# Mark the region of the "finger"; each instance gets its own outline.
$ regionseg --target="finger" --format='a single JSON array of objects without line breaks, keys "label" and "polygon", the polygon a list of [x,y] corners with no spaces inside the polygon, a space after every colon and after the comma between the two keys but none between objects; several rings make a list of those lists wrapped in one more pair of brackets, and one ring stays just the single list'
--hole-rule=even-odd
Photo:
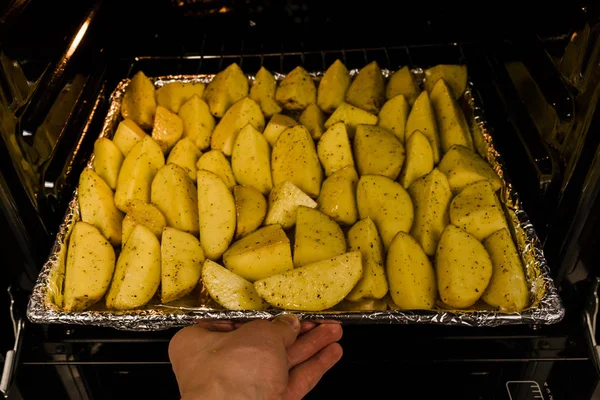
[{"label": "finger", "polygon": [[295,342],[300,330],[301,325],[298,317],[292,314],[284,314],[275,318],[272,323],[275,328],[277,333],[283,340],[284,346],[287,348]]},{"label": "finger", "polygon": [[340,340],[342,336],[342,329],[341,325],[335,324],[322,324],[310,331],[298,337],[295,343],[287,349],[289,367],[292,368],[310,358],[322,349],[331,344]]},{"label": "finger", "polygon": [[343,353],[341,346],[337,343],[333,343],[324,348],[311,358],[303,363],[293,368],[290,372],[287,389],[283,400],[294,400],[301,399],[309,392],[313,389],[325,373],[339,361]]},{"label": "finger", "polygon": [[310,321],[302,321],[301,323],[300,334],[303,334],[315,328],[318,325],[314,322]]}]

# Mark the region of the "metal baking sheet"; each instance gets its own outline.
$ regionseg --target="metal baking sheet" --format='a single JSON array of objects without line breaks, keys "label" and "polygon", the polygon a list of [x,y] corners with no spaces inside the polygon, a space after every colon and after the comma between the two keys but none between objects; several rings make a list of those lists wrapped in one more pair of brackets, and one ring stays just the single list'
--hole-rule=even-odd
[{"label": "metal baking sheet", "polygon": [[[71,228],[80,217],[76,190],[57,235],[51,254],[41,270],[28,305],[28,317],[33,323],[90,325],[109,327],[124,330],[145,331],[158,330],[184,326],[202,322],[248,321],[258,319],[269,319],[282,313],[293,313],[305,320],[359,324],[420,324],[453,325],[478,327],[520,324],[552,324],[562,320],[565,311],[546,262],[541,244],[531,223],[506,173],[502,158],[494,148],[492,128],[486,123],[484,112],[473,95],[472,85],[470,82],[464,95],[460,101],[470,125],[477,151],[490,163],[506,184],[499,195],[526,271],[527,282],[530,290],[530,305],[520,313],[508,313],[495,310],[480,301],[470,310],[449,310],[441,307],[428,311],[406,311],[390,309],[371,311],[351,311],[335,309],[319,312],[300,312],[276,310],[262,311],[235,311],[223,309],[212,301],[200,284],[196,291],[187,297],[168,304],[161,304],[158,295],[142,309],[126,311],[107,310],[102,300],[86,312],[64,312],[56,305],[62,295],[67,245]],[[100,136],[111,138],[120,119],[120,106],[129,78],[119,82],[110,99],[110,106]],[[157,88],[173,81],[192,82],[209,82],[214,75],[151,77]],[[420,85],[424,76],[423,70],[418,68],[411,70]],[[322,75],[322,71],[313,74],[317,82]],[[282,80],[284,75],[275,73],[276,80]],[[384,75],[388,77],[391,71],[384,70]],[[355,75],[358,71],[353,69],[350,75]],[[93,154],[87,166],[91,167]],[[251,83],[255,77],[249,76]]]}]

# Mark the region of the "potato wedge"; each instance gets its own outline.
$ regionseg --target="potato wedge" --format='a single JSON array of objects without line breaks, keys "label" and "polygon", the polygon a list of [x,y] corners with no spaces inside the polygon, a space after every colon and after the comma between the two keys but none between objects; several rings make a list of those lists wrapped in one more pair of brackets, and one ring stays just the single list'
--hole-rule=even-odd
[{"label": "potato wedge", "polygon": [[236,180],[239,184],[253,187],[265,195],[269,193],[273,186],[273,181],[271,171],[271,150],[266,138],[249,123],[239,133],[234,143],[231,158],[231,167]]},{"label": "potato wedge", "polygon": [[269,143],[272,148],[283,131],[284,131],[288,128],[299,124],[294,119],[288,116],[280,114],[275,114],[271,118],[264,131],[263,134]]},{"label": "potato wedge", "polygon": [[354,167],[354,161],[351,147],[345,124],[340,121],[330,127],[321,138],[317,145],[317,153],[320,161],[325,171],[325,176],[330,176],[337,171],[347,166]]},{"label": "potato wedge", "polygon": [[364,299],[362,300],[354,301],[344,300],[336,305],[334,309],[341,311],[382,311],[387,310],[387,305],[385,301],[381,299]]},{"label": "potato wedge", "polygon": [[313,139],[318,140],[322,135],[325,130],[324,125],[325,117],[322,111],[316,104],[312,103],[307,106],[302,113],[299,118],[299,122],[306,127],[309,131]]},{"label": "potato wedge", "polygon": [[185,170],[192,181],[196,180],[197,163],[201,154],[200,150],[196,146],[192,140],[188,137],[185,137],[177,142],[170,152],[166,162],[168,164],[176,164]]},{"label": "potato wedge", "polygon": [[487,180],[474,183],[464,188],[459,194],[455,196],[450,205],[449,214],[451,223],[466,231],[481,241],[493,233],[504,228],[508,228],[506,219],[500,203],[490,183]]},{"label": "potato wedge", "polygon": [[405,155],[405,151],[401,142],[390,132],[380,127],[368,125],[358,125],[356,129],[356,134],[353,145],[357,168],[360,175],[380,175],[388,177],[393,180],[397,178],[401,170]]},{"label": "potato wedge", "polygon": [[236,229],[235,238],[238,239],[256,230],[262,223],[266,215],[267,209],[267,202],[264,196],[257,190],[250,186],[235,185],[233,189],[233,193],[235,202],[236,214]]},{"label": "potato wedge", "polygon": [[344,100],[346,95],[347,90],[350,85],[350,77],[349,72],[344,64],[338,59],[333,63],[331,64],[323,76],[318,86],[317,101],[318,106],[325,112],[330,113],[334,112]]},{"label": "potato wedge", "polygon": [[278,104],[275,99],[276,81],[273,75],[265,67],[261,67],[255,77],[254,83],[250,89],[249,97],[258,103],[263,113],[266,117],[270,117],[281,112],[282,108]]},{"label": "potato wedge", "polygon": [[356,251],[293,269],[282,274],[274,275],[255,282],[254,286],[260,296],[271,305],[280,309],[304,311],[321,311],[333,307],[345,298],[361,277],[362,272],[361,253]]},{"label": "potato wedge", "polygon": [[447,175],[448,180],[454,194],[457,194],[470,184],[483,180],[489,181],[494,191],[496,191],[503,187],[503,181],[488,163],[476,153],[463,146],[454,145],[450,148],[439,163],[438,168],[440,171]]},{"label": "potato wedge", "polygon": [[121,114],[124,119],[132,119],[137,125],[143,129],[149,129],[152,127],[156,109],[157,107],[154,84],[150,81],[142,71],[138,71],[132,78],[128,84],[124,94],[121,106]]},{"label": "potato wedge", "polygon": [[205,259],[203,250],[198,239],[194,236],[188,233],[167,226],[162,233],[161,248],[161,303],[168,303],[186,296],[191,293],[198,283],[201,275],[202,265]]},{"label": "potato wedge", "polygon": [[258,230],[233,243],[223,255],[223,262],[226,268],[240,276],[252,282],[276,274],[284,272],[293,268],[293,266],[290,243],[285,233],[279,225],[269,225]]},{"label": "potato wedge", "polygon": [[309,104],[317,102],[317,91],[313,80],[305,69],[300,66],[298,66],[288,74],[279,84],[276,90],[275,99],[287,110],[304,110]]},{"label": "potato wedge", "polygon": [[399,232],[394,238],[387,253],[386,264],[386,269],[391,297],[400,310],[426,310],[434,307],[437,296],[437,283],[434,269],[426,254],[414,238],[403,232]]},{"label": "potato wedge", "polygon": [[433,169],[431,172],[416,180],[408,189],[414,205],[414,220],[410,233],[420,245],[424,251],[429,256],[433,256],[436,251],[440,236],[445,228],[449,223],[448,207],[452,199],[452,193],[445,175],[437,169]]},{"label": "potato wedge", "polygon": [[175,164],[167,164],[158,171],[152,183],[151,190],[151,201],[161,212],[164,216],[168,226],[196,235],[199,231],[198,221],[197,194],[193,183],[189,178],[185,170]]},{"label": "potato wedge", "polygon": [[235,186],[236,182],[231,165],[223,153],[218,150],[212,150],[202,154],[196,165],[198,170],[204,170],[212,172],[219,176],[230,190]]},{"label": "potato wedge", "polygon": [[385,102],[379,113],[378,126],[383,128],[391,132],[399,139],[401,143],[405,144],[405,133],[406,123],[410,108],[408,103],[403,95],[399,95]]},{"label": "potato wedge", "polygon": [[216,126],[212,134],[211,141],[211,148],[214,150],[221,150],[225,155],[230,156],[232,151],[233,144],[238,134],[246,125],[250,124],[258,130],[262,132],[265,126],[265,120],[259,105],[255,101],[248,97],[244,97],[229,108],[223,117]]},{"label": "potato wedge", "polygon": [[174,145],[183,136],[183,122],[178,115],[159,105],[157,108],[152,131],[152,137],[159,145],[164,153],[167,154]]},{"label": "potato wedge", "polygon": [[94,147],[93,169],[108,185],[112,190],[116,189],[118,174],[124,159],[123,155],[117,146],[108,138],[103,137],[96,140]]},{"label": "potato wedge", "polygon": [[359,221],[351,227],[348,233],[348,251],[360,251],[362,259],[363,272],[361,278],[351,292],[347,295],[346,299],[350,301],[358,301],[366,299],[382,299],[388,291],[388,284],[384,268],[384,253],[381,239],[375,225],[371,219],[368,217]]},{"label": "potato wedge", "polygon": [[435,165],[440,161],[440,140],[435,117],[428,93],[424,90],[416,100],[409,114],[405,131],[405,139],[408,140],[414,131],[419,131],[427,137],[430,143],[433,153]]},{"label": "potato wedge", "polygon": [[492,264],[489,256],[485,248],[476,238],[454,225],[450,224],[444,230],[440,239],[436,253],[435,262],[438,289],[442,301],[447,305],[453,308],[462,309],[472,306],[482,295],[488,286],[492,273]]},{"label": "potato wedge", "polygon": [[417,179],[431,172],[434,166],[433,154],[429,140],[419,131],[415,131],[406,142],[406,159],[403,165],[398,181],[406,189]]},{"label": "potato wedge", "polygon": [[209,147],[212,133],[215,127],[216,122],[209,109],[207,103],[198,96],[194,95],[181,106],[178,114],[182,121],[183,125],[183,137],[191,139],[200,150],[204,150]]},{"label": "potato wedge", "polygon": [[377,227],[383,242],[386,250],[389,246],[394,236],[400,231],[409,232],[412,226],[414,214],[412,201],[406,190],[400,185],[389,178],[378,175],[363,175],[359,180],[357,187],[357,206],[360,218],[370,217]]},{"label": "potato wedge", "polygon": [[408,66],[404,66],[395,72],[390,78],[386,87],[386,97],[388,100],[400,95],[404,95],[408,103],[412,106],[419,94],[419,88]]},{"label": "potato wedge", "polygon": [[439,79],[431,92],[430,99],[436,118],[440,139],[441,148],[443,153],[447,152],[452,145],[462,145],[474,151],[473,139],[463,112],[459,107],[448,87],[445,83],[443,79]]},{"label": "potato wedge", "polygon": [[467,83],[467,69],[466,65],[459,65],[441,64],[425,70],[425,79],[424,83],[426,91],[431,92],[439,79],[443,79],[448,85],[456,99],[460,98],[466,89]]},{"label": "potato wedge", "polygon": [[359,178],[353,166],[348,166],[338,170],[326,179],[323,183],[317,202],[319,211],[320,211],[334,219],[338,224],[345,225],[351,225],[355,223],[358,218],[358,212],[356,202],[356,186]]},{"label": "potato wedge", "polygon": [[80,176],[78,190],[78,197],[80,209],[81,220],[95,226],[110,243],[115,246],[120,246],[122,239],[121,225],[124,217],[122,212],[116,207],[112,191],[106,182],[91,169],[85,167]]},{"label": "potato wedge", "polygon": [[297,219],[295,229],[295,238],[293,258],[294,266],[297,267],[325,259],[331,258],[346,252],[346,241],[343,232],[337,223],[328,216],[315,209],[304,206],[299,206],[297,210]]},{"label": "potato wedge", "polygon": [[115,268],[115,253],[113,248],[96,227],[82,221],[78,221],[74,225],[70,235],[68,246],[63,296],[63,310],[68,312],[85,310],[100,300],[108,290]]},{"label": "potato wedge", "polygon": [[327,120],[324,125],[327,130],[336,123],[341,122],[345,123],[348,135],[350,139],[353,139],[355,134],[356,126],[360,124],[375,125],[378,123],[378,117],[364,110],[344,102],[341,104]]},{"label": "potato wedge", "polygon": [[227,110],[234,104],[248,95],[249,85],[247,78],[237,63],[233,63],[217,74],[207,86],[204,93],[204,98],[209,107],[211,114],[216,117],[221,118],[225,115]]},{"label": "potato wedge", "polygon": [[161,249],[159,241],[153,233],[144,225],[138,224],[131,233],[120,254],[117,261],[114,276],[106,297],[106,305],[108,309],[127,310],[142,307],[151,300],[158,288],[161,281]]},{"label": "potato wedge", "polygon": [[206,84],[199,82],[172,82],[168,83],[156,90],[156,96],[157,104],[168,109],[174,113],[178,113],[182,105],[193,96],[195,95],[202,99]]},{"label": "potato wedge", "polygon": [[268,225],[277,224],[281,225],[283,229],[288,229],[295,225],[297,214],[297,208],[300,206],[305,206],[316,209],[317,203],[305,193],[289,181],[285,181],[274,187],[270,193],[268,199],[268,211],[263,225]]},{"label": "potato wedge", "polygon": [[128,119],[123,119],[118,125],[112,140],[124,156],[127,156],[133,147],[145,137],[147,136],[145,132],[132,120]]},{"label": "potato wedge", "polygon": [[200,234],[200,242],[207,258],[213,260],[218,260],[228,247],[232,240],[236,229],[236,212],[234,199],[232,194],[226,184],[215,174],[209,171],[199,170],[197,173],[198,205],[199,226]]},{"label": "potato wedge", "polygon": [[135,199],[129,202],[127,214],[123,220],[122,229],[122,242],[125,243],[136,225],[141,224],[149,228],[160,240],[163,230],[167,224],[165,217],[156,206],[138,199]]},{"label": "potato wedge", "polygon": [[146,136],[137,144],[136,144],[125,158],[119,173],[114,199],[116,206],[122,211],[127,212],[127,205],[131,200],[138,199],[146,202],[150,202],[151,185],[154,178],[159,169],[165,165],[165,161],[163,153],[160,147],[150,136]]},{"label": "potato wedge", "polygon": [[206,260],[203,265],[202,270],[202,280],[204,285],[212,299],[223,307],[230,310],[263,310],[268,308],[268,304],[262,300],[256,291],[253,284],[218,264],[210,260]]},{"label": "potato wedge", "polygon": [[375,60],[361,69],[348,88],[346,95],[346,102],[357,107],[374,114],[378,114],[385,100],[385,82],[380,68]]},{"label": "potato wedge", "polygon": [[278,185],[285,181],[289,181],[306,193],[312,197],[317,197],[319,193],[323,177],[323,173],[321,167],[314,143],[307,129],[301,125],[296,126],[286,129],[279,137],[274,147],[271,156],[271,164],[273,184]]}]

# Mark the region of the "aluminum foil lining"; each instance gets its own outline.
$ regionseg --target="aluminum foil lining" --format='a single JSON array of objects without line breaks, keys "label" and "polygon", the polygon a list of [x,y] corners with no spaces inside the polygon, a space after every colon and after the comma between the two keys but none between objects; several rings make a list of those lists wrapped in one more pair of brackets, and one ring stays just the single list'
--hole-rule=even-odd
[{"label": "aluminum foil lining", "polygon": [[[282,313],[294,313],[302,319],[324,322],[363,324],[425,324],[484,327],[519,324],[551,324],[561,321],[565,311],[546,262],[541,244],[531,223],[506,173],[502,158],[494,148],[492,129],[486,122],[484,113],[474,95],[473,86],[470,82],[460,103],[469,122],[477,150],[490,164],[505,182],[505,187],[501,189],[500,198],[525,268],[530,295],[530,306],[520,313],[509,313],[496,310],[480,301],[470,310],[448,310],[439,305],[436,309],[428,311],[407,311],[392,309],[388,305],[385,309],[370,311],[356,311],[342,310],[344,302],[331,310],[319,312],[302,312],[275,310],[263,311],[227,311],[212,301],[200,284],[196,291],[187,297],[168,304],[161,304],[158,295],[142,309],[126,311],[107,310],[102,300],[89,310],[81,312],[63,312],[59,306],[62,302],[62,287],[64,279],[67,242],[72,227],[79,218],[79,209],[76,189],[60,228],[51,253],[40,273],[29,302],[27,314],[30,322],[47,324],[72,324],[110,327],[122,330],[144,331],[159,330],[185,326],[202,322],[227,324],[258,319],[270,319]],[[120,119],[120,104],[130,79],[125,79],[117,85],[110,98],[110,106],[100,136],[112,138]],[[157,88],[171,82],[210,82],[215,75],[182,75],[151,78]],[[425,76],[423,69],[418,68],[411,70],[420,86]],[[313,77],[317,82],[323,72],[314,72]],[[286,75],[275,73],[276,80],[282,80]],[[392,71],[383,70],[384,75],[388,77]],[[357,75],[358,70],[351,70],[351,76]],[[248,76],[251,84],[254,80],[254,76]],[[92,166],[93,154],[87,166]]]}]

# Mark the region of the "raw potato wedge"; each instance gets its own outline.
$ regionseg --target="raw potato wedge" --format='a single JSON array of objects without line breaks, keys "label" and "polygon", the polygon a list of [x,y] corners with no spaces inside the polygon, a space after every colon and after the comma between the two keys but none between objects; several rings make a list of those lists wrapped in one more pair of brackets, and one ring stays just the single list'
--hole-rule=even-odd
[{"label": "raw potato wedge", "polygon": [[356,186],[359,178],[353,166],[347,166],[337,171],[324,181],[317,202],[319,210],[332,218],[338,223],[342,225],[352,225],[358,220],[358,212],[356,202]]},{"label": "raw potato wedge", "polygon": [[197,170],[204,170],[212,172],[221,178],[230,190],[235,186],[236,182],[231,165],[223,153],[218,150],[212,150],[203,154],[199,159],[197,163]]},{"label": "raw potato wedge", "polygon": [[197,194],[193,183],[189,178],[185,170],[175,164],[167,164],[158,171],[152,183],[151,192],[151,201],[161,212],[164,216],[168,226],[196,235],[199,231],[198,221]]},{"label": "raw potato wedge", "polygon": [[114,197],[115,205],[122,211],[127,212],[127,205],[131,200],[138,199],[146,202],[150,202],[151,185],[154,178],[159,169],[165,165],[165,161],[163,153],[159,145],[150,137],[146,136],[137,144],[136,144],[125,158],[120,170]]},{"label": "raw potato wedge", "polygon": [[224,182],[215,174],[209,171],[199,170],[197,173],[198,205],[199,226],[200,234],[200,242],[204,251],[206,258],[213,260],[218,260],[227,249],[233,238],[236,227],[236,212],[234,199],[232,193]]},{"label": "raw potato wedge", "polygon": [[360,251],[362,259],[363,270],[362,277],[346,298],[346,300],[353,301],[358,301],[366,299],[380,299],[384,297],[388,291],[388,284],[384,268],[384,253],[382,243],[376,227],[372,220],[368,217],[359,221],[351,227],[348,233],[348,251]]},{"label": "raw potato wedge", "polygon": [[399,309],[406,310],[433,309],[437,296],[437,289],[435,271],[424,251],[413,237],[403,232],[399,232],[394,238],[387,253],[386,264],[386,269],[391,297]]},{"label": "raw potato wedge", "polygon": [[483,243],[490,257],[492,264],[492,276],[489,285],[481,297],[485,302],[503,311],[514,312],[520,312],[529,305],[529,294],[523,265],[511,236],[507,229],[501,229],[488,237]]},{"label": "raw potato wedge", "polygon": [[340,311],[358,311],[356,312],[365,311],[383,311],[387,309],[387,305],[385,301],[381,299],[365,299],[361,300],[355,301],[344,300],[338,304],[335,308]]},{"label": "raw potato wedge", "polygon": [[171,82],[156,90],[156,94],[157,104],[168,109],[174,113],[178,113],[182,105],[193,96],[195,95],[202,99],[205,88],[205,84],[201,82]]},{"label": "raw potato wedge", "polygon": [[279,137],[273,149],[271,156],[271,164],[273,184],[278,185],[285,181],[289,181],[313,198],[319,195],[323,174],[314,143],[307,129],[301,125],[296,126],[286,129]]},{"label": "raw potato wedge", "polygon": [[466,90],[467,82],[467,69],[466,65],[457,65],[441,64],[425,70],[425,79],[424,83],[426,91],[431,92],[439,79],[443,79],[447,83],[453,94],[455,99],[459,99]]},{"label": "raw potato wedge", "polygon": [[374,114],[379,113],[381,107],[385,101],[385,82],[380,68],[375,60],[361,69],[348,88],[346,95],[346,102],[357,107]]},{"label": "raw potato wedge", "polygon": [[401,142],[390,132],[380,127],[367,125],[358,125],[356,129],[356,134],[353,145],[357,168],[360,175],[380,175],[385,176],[393,180],[397,178],[401,170],[405,155],[405,151]]},{"label": "raw potato wedge", "polygon": [[324,125],[325,121],[325,117],[321,109],[314,103],[307,106],[302,113],[299,118],[299,122],[306,127],[309,131],[313,139],[318,140],[322,135],[325,130]]},{"label": "raw potato wedge", "polygon": [[350,86],[350,77],[349,72],[344,64],[338,59],[327,69],[319,84],[317,98],[317,104],[324,112],[331,113],[335,111],[344,101],[348,87]]},{"label": "raw potato wedge", "polygon": [[157,106],[152,133],[152,137],[159,145],[164,153],[167,154],[174,145],[183,136],[183,122],[178,115],[161,106]]},{"label": "raw potato wedge", "polygon": [[145,75],[142,71],[138,71],[133,77],[127,86],[122,102],[121,109],[121,114],[124,119],[132,119],[137,125],[143,129],[149,129],[152,127],[157,105],[155,95],[155,89],[153,84]]},{"label": "raw potato wedge", "polygon": [[280,225],[269,225],[258,230],[233,243],[223,255],[223,262],[226,268],[238,275],[252,282],[266,277],[284,272],[293,268],[292,258],[290,244],[289,240],[282,229]]},{"label": "raw potato wedge", "polygon": [[499,190],[504,185],[502,180],[488,163],[476,153],[465,147],[456,145],[451,147],[439,163],[438,168],[441,172],[447,175],[448,180],[454,194],[457,194],[470,184],[483,180],[489,181],[494,191]]},{"label": "raw potato wedge", "polygon": [[128,206],[128,212],[123,220],[122,229],[122,242],[125,243],[133,230],[138,224],[142,224],[148,228],[160,239],[164,228],[166,227],[166,220],[164,216],[156,206],[150,203],[149,203],[136,199],[130,202]]},{"label": "raw potato wedge", "polygon": [[235,203],[237,224],[236,229],[235,238],[238,239],[256,230],[262,223],[266,215],[267,209],[267,202],[264,196],[257,190],[250,186],[243,186],[237,185],[233,187],[233,192]]},{"label": "raw potato wedge", "polygon": [[133,147],[148,135],[131,119],[123,119],[118,125],[112,140],[113,142],[119,149],[124,156],[127,156]]},{"label": "raw potato wedge", "polygon": [[294,266],[297,267],[337,256],[346,252],[346,241],[343,232],[339,226],[333,219],[317,210],[303,206],[297,208],[297,218],[295,230],[295,239],[293,259]]},{"label": "raw potato wedge", "polygon": [[63,310],[68,312],[85,310],[100,300],[108,290],[115,268],[115,253],[113,247],[102,235],[98,229],[91,225],[82,221],[77,221],[74,226],[71,233],[68,246],[64,286]]},{"label": "raw potato wedge", "polygon": [[280,309],[304,311],[321,311],[333,307],[345,298],[361,277],[362,272],[361,253],[355,250],[330,259],[323,260],[257,281],[254,285],[259,295],[271,305]]},{"label": "raw potato wedge", "polygon": [[317,102],[317,91],[313,80],[305,69],[300,66],[298,66],[293,70],[280,82],[275,95],[277,101],[287,110],[304,110],[309,104]]},{"label": "raw potato wedge", "polygon": [[94,147],[94,152],[93,169],[108,185],[112,190],[116,189],[118,174],[124,159],[123,155],[117,146],[109,139],[104,137],[96,140]]},{"label": "raw potato wedge", "polygon": [[250,98],[257,102],[261,108],[263,113],[266,117],[270,117],[281,112],[283,110],[275,100],[276,81],[273,75],[265,68],[262,66],[256,75],[253,85],[250,89]]},{"label": "raw potato wedge", "polygon": [[336,123],[339,122],[343,122],[346,126],[348,135],[351,140],[354,137],[356,126],[360,124],[375,125],[378,123],[378,117],[364,110],[344,102],[338,107],[325,123],[325,128],[328,129]]},{"label": "raw potato wedge", "polygon": [[121,225],[123,220],[123,213],[116,206],[114,201],[113,192],[103,179],[91,169],[85,167],[80,176],[78,190],[78,197],[80,208],[81,220],[95,226],[110,243],[115,246],[120,246],[122,239]]},{"label": "raw potato wedge", "polygon": [[405,129],[410,107],[408,103],[403,95],[399,95],[389,100],[384,104],[379,113],[379,119],[378,126],[384,128],[394,134],[399,139],[401,143],[405,143]]},{"label": "raw potato wedge", "polygon": [[248,97],[244,97],[229,108],[223,117],[216,126],[212,134],[211,141],[211,148],[214,150],[221,150],[225,155],[230,156],[232,151],[233,144],[238,134],[246,125],[250,124],[258,130],[262,132],[265,126],[265,120],[259,105],[255,101]]},{"label": "raw potato wedge", "polygon": [[179,166],[185,170],[192,181],[196,181],[196,173],[197,169],[196,165],[199,159],[201,153],[192,140],[188,137],[185,137],[178,141],[172,149],[167,159],[166,163],[169,164],[171,163]]},{"label": "raw potato wedge", "polygon": [[384,244],[386,250],[389,246],[394,236],[400,231],[409,232],[412,226],[414,214],[413,207],[413,203],[408,193],[401,185],[386,177],[378,175],[365,175],[360,178],[357,187],[357,206],[360,218],[370,217],[377,227],[380,235]]},{"label": "raw potato wedge", "polygon": [[492,263],[484,246],[474,237],[454,225],[448,225],[444,230],[440,239],[435,259],[435,267],[437,279],[437,284],[441,300],[447,305],[453,308],[462,309],[472,306],[482,295],[488,286],[492,273]]},{"label": "raw potato wedge", "polygon": [[430,172],[434,166],[433,154],[429,140],[419,131],[415,131],[406,142],[406,158],[398,180],[406,190],[414,181]]},{"label": "raw potato wedge", "polygon": [[204,93],[204,98],[209,107],[211,114],[216,117],[222,118],[230,107],[241,99],[248,95],[249,85],[247,77],[235,62],[217,74],[207,86]]},{"label": "raw potato wedge", "polygon": [[209,109],[207,103],[198,96],[194,95],[181,106],[178,114],[182,121],[183,125],[183,137],[191,139],[200,150],[204,150],[209,147],[212,133],[215,127],[216,122]]},{"label": "raw potato wedge", "polygon": [[337,171],[347,166],[354,167],[354,161],[352,151],[345,124],[340,121],[330,127],[321,138],[317,145],[317,153],[320,161],[325,171],[325,176],[330,176]]},{"label": "raw potato wedge", "polygon": [[305,193],[289,181],[284,181],[279,185],[274,187],[270,193],[268,199],[268,211],[263,225],[268,225],[277,224],[281,225],[283,229],[288,229],[295,225],[297,214],[297,208],[300,206],[305,206],[316,209],[317,203]]},{"label": "raw potato wedge", "polygon": [[433,109],[427,92],[423,91],[416,100],[412,109],[408,116],[405,134],[405,139],[408,140],[414,131],[419,131],[427,137],[430,142],[434,157],[434,163],[437,164],[440,159],[440,141]]},{"label": "raw potato wedge", "polygon": [[412,106],[419,94],[419,88],[407,65],[398,70],[390,77],[386,89],[386,97],[388,100],[400,95],[404,95],[409,104]]},{"label": "raw potato wedge", "polygon": [[166,227],[162,233],[161,250],[161,303],[168,303],[186,296],[191,293],[198,283],[201,275],[201,269],[205,259],[203,250],[198,239],[194,236],[188,233],[172,228]]},{"label": "raw potato wedge", "polygon": [[506,219],[500,203],[491,185],[488,181],[479,181],[468,186],[455,196],[450,205],[449,214],[451,223],[464,230],[476,238],[481,241],[493,233],[504,228],[508,228]]},{"label": "raw potato wedge", "polygon": [[448,207],[452,198],[452,193],[445,175],[437,169],[433,169],[430,173],[416,180],[408,189],[414,205],[414,220],[410,233],[417,241],[428,256],[433,256],[436,251],[440,236],[445,228],[449,224]]},{"label": "raw potato wedge", "polygon": [[474,150],[472,137],[466,119],[462,110],[460,109],[448,87],[443,79],[439,79],[431,92],[430,99],[436,118],[440,139],[441,148],[443,153],[447,152],[452,145],[461,145]]},{"label": "raw potato wedge", "polygon": [[226,309],[233,310],[264,310],[268,308],[268,304],[262,300],[256,291],[252,283],[246,280],[211,260],[206,260],[202,267],[202,281],[212,299]]},{"label": "raw potato wedge", "polygon": [[161,248],[158,238],[144,225],[139,224],[134,229],[122,249],[117,261],[114,276],[106,297],[106,305],[108,309],[127,310],[142,307],[151,300],[158,288],[161,281]]},{"label": "raw potato wedge", "polygon": [[294,126],[298,124],[294,119],[288,116],[280,114],[275,114],[271,118],[264,131],[263,134],[269,143],[272,148],[283,131],[284,132],[288,128]]},{"label": "raw potato wedge", "polygon": [[239,184],[253,187],[265,195],[269,193],[273,186],[273,182],[271,172],[271,149],[265,137],[252,126],[249,124],[241,130],[234,143],[231,159],[231,167],[236,180]]}]

